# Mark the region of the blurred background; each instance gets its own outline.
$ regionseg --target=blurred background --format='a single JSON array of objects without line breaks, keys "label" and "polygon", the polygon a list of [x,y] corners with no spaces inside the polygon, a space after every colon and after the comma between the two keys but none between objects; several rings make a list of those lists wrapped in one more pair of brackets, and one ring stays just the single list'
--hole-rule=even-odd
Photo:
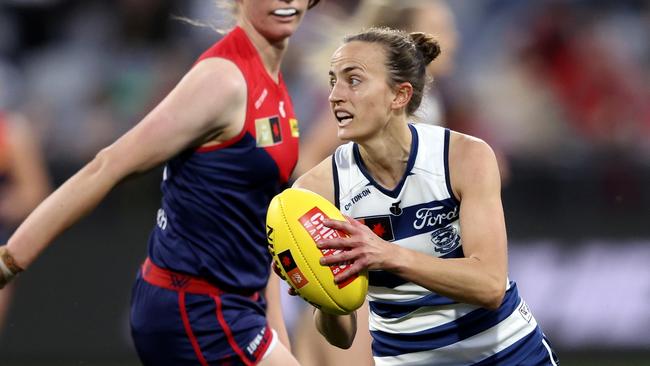
[{"label": "blurred background", "polygon": [[[421,122],[434,122],[487,140],[497,152],[503,179],[503,195],[509,238],[510,273],[560,357],[562,365],[650,365],[650,1],[644,0],[454,0],[447,2],[448,18],[422,17],[420,26],[439,26],[445,66],[434,72],[430,103],[424,105]],[[167,94],[203,50],[221,37],[213,29],[189,25],[175,17],[186,17],[226,28],[230,14],[207,0],[1,0],[0,5],[0,109],[31,130],[32,145],[38,147],[51,188],[59,185],[99,151],[135,124]],[[146,252],[146,243],[159,203],[160,169],[125,181],[90,215],[66,233],[13,285],[11,298],[0,298],[0,365],[138,365],[130,339],[128,317],[131,283]],[[301,125],[304,156],[325,137],[316,133],[327,116],[327,64],[342,35],[369,24],[373,10],[356,0],[325,0],[308,15],[293,41],[283,69]],[[0,209],[6,199],[3,156],[0,151]],[[0,212],[0,234],[4,241],[17,220],[4,219]]]}]

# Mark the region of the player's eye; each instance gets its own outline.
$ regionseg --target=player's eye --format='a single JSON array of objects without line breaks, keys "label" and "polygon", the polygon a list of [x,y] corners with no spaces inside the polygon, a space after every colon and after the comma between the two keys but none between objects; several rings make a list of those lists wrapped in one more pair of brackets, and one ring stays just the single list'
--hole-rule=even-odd
[{"label": "player's eye", "polygon": [[360,84],[361,82],[362,81],[358,78],[353,77],[352,79],[351,77],[349,82],[351,86],[356,86]]}]

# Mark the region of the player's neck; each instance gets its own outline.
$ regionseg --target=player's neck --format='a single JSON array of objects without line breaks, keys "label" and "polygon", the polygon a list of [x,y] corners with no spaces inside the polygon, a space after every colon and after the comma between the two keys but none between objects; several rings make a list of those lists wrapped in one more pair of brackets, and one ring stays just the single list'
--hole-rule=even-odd
[{"label": "player's neck", "polygon": [[272,43],[254,29],[251,25],[244,23],[240,24],[240,26],[246,33],[248,37],[257,51],[260,57],[264,67],[269,75],[276,83],[278,82],[281,65],[282,60],[288,46],[288,38],[278,42]]},{"label": "player's neck", "polygon": [[411,150],[412,138],[408,124],[404,123],[397,127],[398,128],[379,132],[381,136],[359,143],[359,151],[365,166],[374,179],[383,186],[388,189],[394,189],[401,180],[406,170]]}]

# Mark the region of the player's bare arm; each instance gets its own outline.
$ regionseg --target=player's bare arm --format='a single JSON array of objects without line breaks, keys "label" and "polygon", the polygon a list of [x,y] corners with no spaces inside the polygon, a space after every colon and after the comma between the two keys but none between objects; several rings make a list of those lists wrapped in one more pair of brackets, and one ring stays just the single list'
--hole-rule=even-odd
[{"label": "player's bare arm", "polygon": [[0,221],[16,225],[24,218],[40,203],[50,190],[45,164],[33,130],[26,119],[21,114],[13,114],[5,118],[11,122],[6,125],[6,132],[9,136],[6,141],[9,152],[8,173],[14,183],[7,187],[3,198],[0,203]]},{"label": "player's bare arm", "polygon": [[500,196],[500,179],[495,156],[490,147],[482,141],[469,136],[453,133],[450,146],[450,178],[454,192],[461,201],[460,220],[465,258],[455,259],[440,259],[394,245],[381,239],[361,223],[351,222],[329,221],[328,226],[348,232],[351,237],[322,241],[321,246],[329,248],[352,248],[340,255],[323,258],[322,263],[329,265],[346,261],[354,261],[352,268],[335,279],[342,282],[363,268],[387,270],[439,294],[461,302],[473,304],[492,309],[500,305],[505,292],[507,273],[507,258],[505,225]]},{"label": "player's bare arm", "polygon": [[322,196],[332,203],[335,201],[334,196],[332,162],[332,157],[330,156],[322,161],[317,165],[301,176],[294,182],[293,187],[306,189],[316,193]]},{"label": "player's bare arm", "polygon": [[357,326],[357,316],[355,311],[347,315],[335,315],[316,309],[314,311],[314,322],[319,333],[321,333],[329,343],[339,348],[346,349],[350,348],[352,345],[356,334]]},{"label": "player's bare arm", "polygon": [[210,59],[199,63],[188,73],[165,99],[137,125],[111,145],[99,152],[94,159],[73,176],[38,206],[16,231],[7,244],[9,254],[20,268],[26,269],[52,240],[64,230],[97,205],[114,186],[125,177],[133,173],[146,171],[188,147],[201,144],[210,138],[235,136],[242,129],[246,95],[245,82],[235,65],[223,59]]},{"label": "player's bare arm", "polygon": [[280,293],[281,289],[280,285],[279,276],[271,275],[264,293],[267,301],[267,308],[266,313],[269,324],[278,334],[280,340],[290,352],[291,346],[282,311]]}]

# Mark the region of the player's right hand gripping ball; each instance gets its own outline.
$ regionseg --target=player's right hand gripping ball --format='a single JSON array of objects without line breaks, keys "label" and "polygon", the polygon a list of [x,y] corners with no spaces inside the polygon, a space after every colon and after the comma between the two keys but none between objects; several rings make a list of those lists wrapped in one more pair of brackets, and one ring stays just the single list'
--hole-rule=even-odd
[{"label": "player's right hand gripping ball", "polygon": [[368,284],[367,272],[365,271],[345,282],[337,285],[334,281],[334,276],[348,269],[349,265],[326,267],[319,263],[320,257],[336,254],[336,250],[317,248],[316,243],[322,239],[348,235],[343,232],[324,226],[322,219],[345,220],[345,218],[335,206],[323,197],[313,192],[303,189],[289,188],[273,198],[267,212],[267,235],[270,249],[273,259],[289,285],[305,300],[314,306],[329,313],[341,315],[348,314],[357,309],[363,304],[367,292]]}]

